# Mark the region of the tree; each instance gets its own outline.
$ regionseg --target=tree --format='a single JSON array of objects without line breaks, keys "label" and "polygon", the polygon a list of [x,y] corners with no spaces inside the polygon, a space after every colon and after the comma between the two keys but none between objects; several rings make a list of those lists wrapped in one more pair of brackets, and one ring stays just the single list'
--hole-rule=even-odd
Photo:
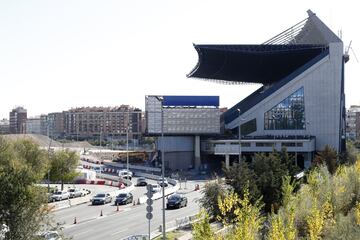
[{"label": "tree", "polygon": [[52,181],[60,181],[61,183],[61,190],[63,190],[63,186],[64,182],[69,182],[74,180],[74,179],[78,174],[75,170],[78,164],[79,160],[79,156],[75,152],[67,150],[61,150],[63,151],[54,152],[50,157],[50,171],[49,173],[51,182]]},{"label": "tree", "polygon": [[332,175],[335,173],[338,166],[337,159],[338,156],[336,151],[331,147],[328,145],[326,145],[324,149],[318,153],[317,153],[313,162],[315,166],[320,166],[318,165],[326,164],[327,167],[329,171]]},{"label": "tree", "polygon": [[255,155],[255,158],[253,162],[253,168],[256,175],[256,183],[263,196],[263,200],[265,204],[265,210],[270,213],[272,206],[276,212],[282,200],[282,193],[281,189],[282,183],[283,178],[289,174],[288,167],[286,163],[281,161],[283,160],[277,152],[273,152],[268,154],[261,153]]},{"label": "tree", "polygon": [[[231,223],[234,227],[233,231],[225,237],[225,239],[236,240],[255,240],[260,238],[260,230],[264,221],[264,217],[261,216],[261,212],[262,204],[260,204],[260,200],[256,200],[253,204],[250,202],[248,184],[246,184],[244,190],[242,198],[239,198],[236,193],[232,192],[225,197],[219,200],[220,216],[217,218],[225,224]],[[229,222],[229,215],[235,215],[233,219]]]},{"label": "tree", "polygon": [[215,218],[220,214],[220,212],[218,204],[218,196],[222,197],[226,195],[227,191],[227,190],[223,183],[220,179],[216,179],[216,180],[205,184],[205,185],[202,191],[203,196],[199,200],[200,205],[204,208],[209,215],[210,217]]},{"label": "tree", "polygon": [[198,217],[198,221],[197,221],[192,224],[193,229],[192,234],[193,232],[193,239],[196,240],[213,240],[214,238],[214,234],[212,230],[211,229],[209,221],[209,216],[205,210],[203,208],[199,213],[197,217]]},{"label": "tree", "polygon": [[13,240],[26,240],[34,239],[42,224],[47,224],[47,218],[48,210],[44,205],[47,201],[44,189],[34,184],[40,182],[46,172],[48,160],[46,153],[42,150],[34,143],[28,140],[9,142],[0,137],[0,223],[6,225],[9,231],[6,232],[6,239]]},{"label": "tree", "polygon": [[239,164],[235,164],[230,168],[226,169],[228,168],[223,167],[223,169],[226,179],[226,183],[233,187],[234,191],[241,197],[243,197],[244,190],[247,184],[248,184],[249,188],[250,195],[249,195],[251,202],[255,202],[261,195],[261,193],[258,188],[256,181],[257,177],[253,169],[250,169],[248,164],[244,161],[243,161]]}]

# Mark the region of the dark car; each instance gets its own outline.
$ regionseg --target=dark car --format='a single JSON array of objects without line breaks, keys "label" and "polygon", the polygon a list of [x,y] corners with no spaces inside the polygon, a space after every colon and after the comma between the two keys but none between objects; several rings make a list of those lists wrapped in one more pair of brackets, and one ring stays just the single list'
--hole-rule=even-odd
[{"label": "dark car", "polygon": [[137,180],[137,186],[146,186],[147,185],[147,181],[145,177],[139,177]]},{"label": "dark car", "polygon": [[177,208],[186,207],[187,205],[188,200],[187,199],[185,196],[178,194],[174,194],[170,196],[167,201],[167,209],[173,208]]},{"label": "dark car", "polygon": [[109,203],[113,200],[112,199],[109,193],[101,193],[97,194],[92,200],[91,199],[92,205],[100,204],[104,204]]},{"label": "dark car", "polygon": [[115,204],[116,205],[125,204],[132,203],[133,201],[133,195],[130,193],[121,193],[116,197]]}]

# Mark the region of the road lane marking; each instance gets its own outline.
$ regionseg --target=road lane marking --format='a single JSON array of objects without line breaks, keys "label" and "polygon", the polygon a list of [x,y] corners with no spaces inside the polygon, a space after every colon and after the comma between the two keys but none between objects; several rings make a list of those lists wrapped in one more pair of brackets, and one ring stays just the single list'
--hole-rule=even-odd
[{"label": "road lane marking", "polygon": [[111,234],[111,236],[113,236],[125,231],[129,230],[129,228],[127,228],[120,231],[118,231],[116,232]]}]

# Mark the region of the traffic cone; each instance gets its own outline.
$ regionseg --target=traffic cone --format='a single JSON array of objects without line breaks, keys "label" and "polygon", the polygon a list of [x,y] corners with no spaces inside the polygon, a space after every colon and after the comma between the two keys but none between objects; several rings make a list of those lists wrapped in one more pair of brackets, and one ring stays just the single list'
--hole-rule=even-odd
[{"label": "traffic cone", "polygon": [[77,224],[77,220],[75,216],[74,218],[74,220],[73,224]]},{"label": "traffic cone", "polygon": [[103,215],[103,213],[101,209],[100,217],[104,216]]}]

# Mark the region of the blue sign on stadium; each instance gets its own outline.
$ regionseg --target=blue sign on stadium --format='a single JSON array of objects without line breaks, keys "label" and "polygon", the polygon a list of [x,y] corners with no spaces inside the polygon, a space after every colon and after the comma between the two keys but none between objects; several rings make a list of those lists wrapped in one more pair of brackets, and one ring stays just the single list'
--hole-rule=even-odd
[{"label": "blue sign on stadium", "polygon": [[165,106],[213,106],[218,107],[219,105],[219,96],[163,96],[164,99],[163,104]]}]

